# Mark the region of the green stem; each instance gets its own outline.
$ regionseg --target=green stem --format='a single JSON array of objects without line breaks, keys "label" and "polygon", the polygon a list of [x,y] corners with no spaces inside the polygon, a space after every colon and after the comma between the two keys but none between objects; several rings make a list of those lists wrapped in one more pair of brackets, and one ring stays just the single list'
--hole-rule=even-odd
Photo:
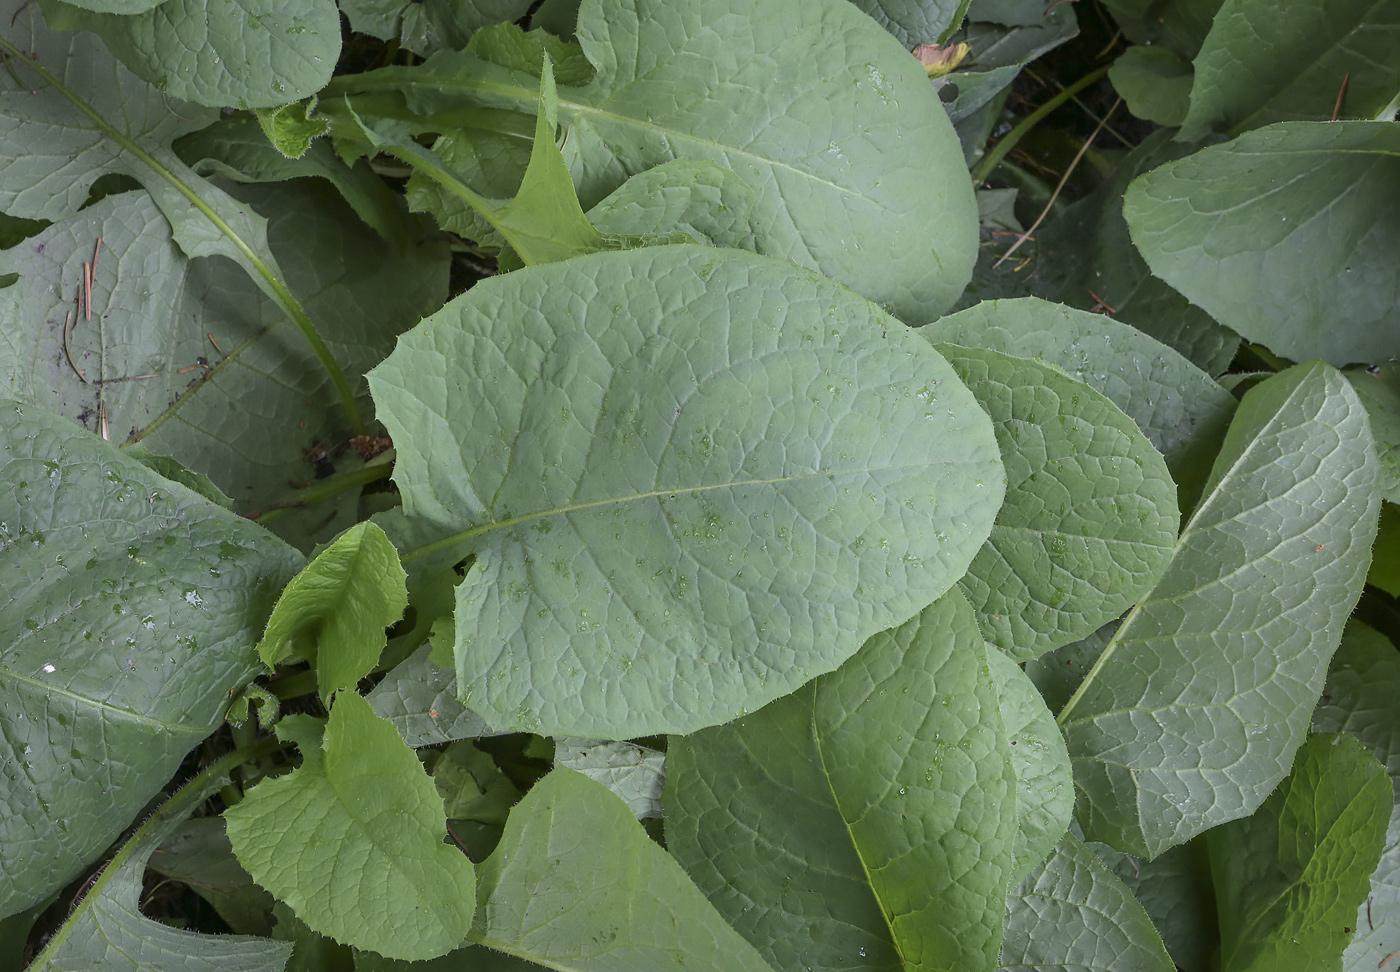
[{"label": "green stem", "polygon": [[57,968],[54,962],[55,954],[72,931],[81,912],[96,900],[125,864],[145,847],[159,829],[170,821],[185,818],[224,784],[232,770],[239,766],[277,751],[283,744],[274,737],[267,737],[245,748],[229,753],[192,778],[174,794],[131,835],[114,856],[80,902],[76,905],[65,922],[31,966],[31,972],[40,972],[47,968]]},{"label": "green stem", "polygon": [[279,701],[283,701],[308,695],[317,691],[318,685],[317,672],[312,669],[290,675],[269,680],[266,687]]},{"label": "green stem", "polygon": [[333,476],[297,491],[292,498],[269,504],[244,515],[248,518],[264,524],[286,515],[292,510],[322,502],[359,487],[391,477],[394,466],[391,462],[380,462],[349,473]]},{"label": "green stem", "polygon": [[303,308],[281,279],[218,213],[172,172],[133,140],[110,125],[92,108],[55,76],[6,38],[0,35],[0,47],[19,60],[89,117],[104,135],[119,144],[125,152],[138,159],[178,191],[226,237],[265,281],[274,298],[292,319],[334,384],[353,431],[364,435],[366,428],[350,384]]},{"label": "green stem", "polygon": [[1107,76],[1109,66],[1105,66],[1081,78],[1059,92],[1034,112],[1023,119],[1005,136],[995,146],[981,161],[972,174],[974,186],[979,186],[986,182],[996,167],[1024,136],[1049,114],[1069,100],[1081,90]]}]

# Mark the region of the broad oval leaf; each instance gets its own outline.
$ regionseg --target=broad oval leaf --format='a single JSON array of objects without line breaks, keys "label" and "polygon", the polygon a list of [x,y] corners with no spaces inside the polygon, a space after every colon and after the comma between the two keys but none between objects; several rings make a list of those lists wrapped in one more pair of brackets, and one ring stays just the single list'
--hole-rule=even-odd
[{"label": "broad oval leaf", "polygon": [[310,928],[337,941],[394,958],[421,960],[446,954],[462,941],[470,927],[475,901],[475,873],[471,862],[455,845],[443,843],[447,832],[443,801],[423,767],[389,723],[377,717],[363,698],[352,691],[338,694],[318,747],[315,732],[296,727],[303,765],[288,776],[263,780],[224,813],[228,835],[238,859],[256,881],[289,905]]},{"label": "broad oval leaf", "polygon": [[[951,305],[968,281],[976,255],[977,211],[956,134],[918,61],[847,0],[696,0],[681,5],[659,0],[588,0],[580,8],[577,37],[598,73],[590,85],[560,89],[560,121],[572,128],[564,146],[584,207],[589,208],[637,173],[675,159],[713,161],[738,173],[756,193],[753,221],[757,251],[796,262],[839,280],[908,321],[927,320]],[[443,52],[414,68],[388,68],[331,82],[325,103],[344,95],[391,93],[422,117],[444,112],[441,130],[467,102],[534,113],[538,78],[454,52]]]},{"label": "broad oval leaf", "polygon": [[1331,665],[1324,693],[1312,720],[1315,732],[1347,732],[1357,737],[1386,766],[1394,797],[1380,863],[1370,878],[1370,893],[1355,918],[1356,935],[1343,954],[1343,968],[1350,972],[1373,972],[1400,947],[1400,710],[1395,703],[1400,697],[1400,655],[1387,637],[1359,622],[1351,621]]},{"label": "broad oval leaf", "polygon": [[1340,367],[1353,362],[1385,362],[1400,356],[1400,155],[1400,126],[1387,122],[1286,122],[1266,127],[1160,167],[1134,181],[1124,196],[1123,210],[1134,242],[1155,274],[1237,333],[1293,360],[1321,358]]},{"label": "broad oval leaf", "polygon": [[1014,887],[1036,866],[1044,860],[1069,827],[1074,803],[1072,770],[1064,741],[1051,713],[1030,678],[1005,652],[993,649],[986,654],[998,695],[999,705],[1009,742],[1010,761],[1016,777],[1017,831],[1014,853],[1014,866],[1008,885]]},{"label": "broad oval leaf", "polygon": [[1364,409],[1342,374],[1321,363],[1296,366],[1258,385],[1244,397],[1208,483],[1205,498],[1181,535],[1166,572],[1148,597],[1134,607],[1058,716],[1069,746],[1079,793],[1078,817],[1088,837],[1149,858],[1211,827],[1252,813],[1286,774],[1304,735],[1334,650],[1364,582],[1378,515],[1377,463]]},{"label": "broad oval leaf", "polygon": [[974,616],[962,593],[954,590],[898,629],[876,634],[845,666],[753,714],[669,743],[665,802],[668,847],[727,920],[783,972],[813,968],[986,970],[995,966],[1016,835],[1015,775],[997,693]]},{"label": "broad oval leaf", "polygon": [[456,590],[458,692],[494,727],[613,739],[694,730],[750,711],[843,662],[869,636],[912,615],[960,577],[988,532],[1003,493],[1002,468],[990,422],[944,360],[920,338],[844,287],[787,263],[738,251],[683,245],[586,256],[485,280],[402,338],[395,352],[369,375],[373,396],[397,447],[396,477],[407,514],[434,525],[439,540],[403,553],[406,565],[430,553],[475,554],[475,565]]},{"label": "broad oval leaf", "polygon": [[694,968],[697,959],[715,968],[743,972],[771,972],[757,952],[718,915],[676,862],[646,834],[623,801],[601,784],[567,768],[557,768],[537,783],[510,813],[499,846],[480,867],[480,906],[470,939],[550,968],[580,972],[611,972],[618,969],[645,969],[651,972],[678,972]]},{"label": "broad oval leaf", "polygon": [[258,672],[253,646],[276,595],[300,564],[300,557],[265,531],[159,475],[59,416],[9,401],[0,407],[0,543],[5,551],[0,586],[0,808],[0,915],[24,909],[70,881],[86,863],[101,853],[169,779],[188,752],[220,724],[231,693]]},{"label": "broad oval leaf", "polygon": [[215,107],[278,107],[316,94],[329,80],[340,53],[340,16],[333,0],[164,0],[147,11],[97,12],[93,2],[76,5],[57,0],[39,0],[47,20],[56,30],[93,32],[133,72],[173,97]]},{"label": "broad oval leaf", "polygon": [[1043,363],[992,351],[937,344],[992,419],[1006,468],[1007,493],[990,536],[961,581],[989,640],[1021,662],[1082,638],[1129,608],[1160,576],[1171,553],[1179,520],[1175,487],[1163,459],[1131,419],[1100,393]]},{"label": "broad oval leaf", "polygon": [[1345,734],[1317,734],[1300,748],[1291,774],[1250,817],[1211,830],[1207,838],[1216,893],[1222,942],[1220,957],[1222,972],[1261,972],[1286,968],[1340,970],[1342,953],[1352,938],[1352,925],[1369,892],[1369,877],[1380,857],[1394,796],[1384,768],[1357,737]]},{"label": "broad oval leaf", "polygon": [[1000,953],[1000,970],[1031,969],[1035,970],[1068,969],[1101,972],[1173,972],[1175,968],[1147,914],[1123,883],[1072,833],[1066,833],[1045,861],[1037,867],[1007,897],[1006,937]]},{"label": "broad oval leaf", "polygon": [[1188,509],[1195,503],[1237,404],[1233,396],[1183,355],[1140,330],[1102,315],[1030,297],[1017,299],[985,301],[920,328],[928,340],[989,349],[1049,362],[1103,394],[1129,416],[1163,455],[1178,486],[1181,505]]}]

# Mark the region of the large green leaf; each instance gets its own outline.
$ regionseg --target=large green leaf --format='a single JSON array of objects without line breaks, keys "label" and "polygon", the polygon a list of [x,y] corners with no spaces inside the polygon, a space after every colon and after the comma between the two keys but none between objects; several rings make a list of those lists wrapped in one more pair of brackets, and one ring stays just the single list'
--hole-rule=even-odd
[{"label": "large green leaf", "polygon": [[747,717],[669,743],[665,802],[668,847],[730,923],[755,944],[775,968],[790,972],[809,968],[978,970],[994,968],[1017,835],[1015,778],[997,693],[974,617],[962,594],[953,590],[909,623],[875,636],[841,669]]},{"label": "large green leaf", "polygon": [[231,693],[257,673],[253,644],[278,592],[299,566],[300,557],[265,531],[157,474],[59,416],[9,401],[0,410],[0,535],[5,552],[0,607],[0,808],[0,915],[22,910],[68,882],[112,841],[178,768],[186,753],[220,724]]},{"label": "large green leaf", "polygon": [[140,913],[144,892],[142,879],[148,861],[164,841],[172,837],[186,817],[230,779],[227,771],[241,756],[235,756],[208,769],[165,802],[127,841],[70,912],[67,919],[28,968],[29,972],[284,972],[292,947],[264,938],[195,934],[150,919]]},{"label": "large green leaf", "polygon": [[1400,93],[1400,0],[1334,0],[1323,6],[1309,3],[1280,4],[1271,0],[1224,0],[1195,59],[1189,110],[1177,138],[1194,142],[1213,131],[1234,135],[1278,121],[1326,121],[1333,118],[1374,120]]},{"label": "large green leaf", "polygon": [[175,98],[215,107],[275,107],[316,94],[329,81],[340,52],[339,14],[333,0],[164,0],[143,12],[99,12],[60,0],[38,0],[47,20],[56,30],[93,32],[134,73]]},{"label": "large green leaf", "polygon": [[270,668],[285,662],[306,660],[315,662],[319,694],[327,703],[335,692],[352,688],[373,669],[386,642],[385,630],[401,618],[407,605],[406,578],[395,548],[380,527],[368,521],[352,526],[324,549],[290,582],[279,597],[258,647],[261,658]]},{"label": "large green leaf", "polygon": [[543,778],[511,812],[499,847],[480,867],[480,907],[470,935],[471,940],[547,967],[572,972],[613,972],[620,969],[682,972],[700,961],[714,968],[744,972],[768,972],[768,967],[755,949],[724,922],[671,857],[650,839],[623,802],[602,785],[562,767]]},{"label": "large green leaf", "polygon": [[485,280],[401,339],[395,352],[368,376],[376,402],[397,446],[396,477],[407,514],[431,525],[436,541],[403,552],[406,564],[428,555],[477,558],[456,592],[456,656],[460,695],[494,727],[608,738],[694,730],[750,711],[847,659],[869,635],[908,618],[959,578],[989,530],[1004,488],[992,425],[944,360],[921,339],[843,287],[791,264],[734,250],[685,245],[591,255]]},{"label": "large green leaf", "polygon": [[[333,441],[343,428],[335,391],[306,344],[284,324],[281,308],[257,291],[240,269],[222,259],[188,261],[173,245],[168,225],[145,192],[132,192],[106,198],[11,250],[0,253],[0,273],[19,273],[19,281],[0,291],[0,394],[53,409],[99,433],[104,415],[111,439],[143,445],[209,475],[246,512],[288,498],[288,480],[308,482],[324,470],[308,460],[307,449]],[[441,242],[421,239],[402,251],[372,235],[327,185],[318,181],[237,188],[238,193],[270,217],[271,246],[285,264],[291,285],[313,317],[327,327],[335,354],[358,372],[383,359],[400,330],[440,305],[447,291],[447,251]],[[329,509],[277,524],[287,537],[306,547],[350,525],[344,518],[328,524]],[[94,278],[93,318],[73,313],[73,298],[98,237],[104,239]],[[346,473],[361,467],[355,457],[333,459]]]},{"label": "large green leaf", "polygon": [[1048,857],[1007,896],[1006,938],[1000,953],[1000,970],[1073,970],[1113,972],[1173,972],[1174,967],[1143,907],[1103,863],[1071,833],[1066,834]]},{"label": "large green leaf", "polygon": [[1106,317],[1033,298],[984,302],[925,326],[919,332],[932,341],[987,348],[1022,357],[1036,358],[1056,366],[1103,394],[1128,415],[1164,456],[1178,487],[1182,508],[1194,507],[1236,405],[1236,398],[1180,354],[1137,329]]},{"label": "large green leaf", "polygon": [[[303,765],[288,776],[264,780],[247,792],[243,800],[225,812],[228,835],[239,860],[257,882],[287,903],[310,928],[342,943],[413,961],[447,954],[466,936],[475,904],[474,866],[455,845],[447,844],[443,801],[416,757],[387,722],[378,718],[364,699],[351,691],[338,694],[319,748],[313,744],[317,733],[296,726]],[[285,718],[278,728],[295,719],[311,721],[306,716]]]},{"label": "large green leaf", "polygon": [[1344,734],[1313,735],[1299,750],[1292,773],[1253,815],[1210,831],[1208,841],[1222,934],[1221,965],[1223,972],[1253,972],[1289,968],[1331,972],[1342,969],[1341,954],[1353,935],[1352,923],[1369,890],[1369,877],[1380,856],[1393,801],[1392,788],[1383,768],[1356,737]]},{"label": "large green leaf", "polygon": [[680,231],[716,245],[754,250],[756,246],[752,222],[756,195],[741,176],[715,163],[678,160],[659,165],[631,177],[616,190],[589,210],[588,218],[602,233],[635,235],[665,233]]},{"label": "large green leaf", "polygon": [[1007,884],[1013,888],[1037,865],[1041,863],[1069,828],[1074,802],[1072,772],[1067,749],[1053,717],[1033,684],[1019,666],[1004,652],[993,650],[987,652],[988,662],[997,689],[1000,709],[1010,745],[1010,761],[1016,776],[1017,831],[1014,853],[1014,867]]},{"label": "large green leaf", "polygon": [[1378,368],[1346,372],[1348,378],[1367,410],[1376,444],[1381,473],[1381,491],[1383,499],[1393,504],[1400,503],[1400,362],[1392,362]]},{"label": "large green leaf", "polygon": [[1215,825],[1252,813],[1289,770],[1348,616],[1361,591],[1378,512],[1377,465],[1364,410],[1344,377],[1321,362],[1295,367],[1258,385],[1246,395],[1226,437],[1201,504],[1182,532],[1167,571],[1150,595],[1134,607],[1057,718],[1066,735],[1080,792],[1078,815],[1088,837],[1148,858]]},{"label": "large green leaf", "polygon": [[938,344],[939,349],[993,420],[1006,469],[1007,493],[990,536],[961,581],[989,641],[1022,662],[1079,639],[1123,613],[1156,583],[1171,553],[1179,521],[1175,488],[1162,457],[1129,417],[1103,395],[1046,364],[993,351]]},{"label": "large green leaf", "polygon": [[1400,698],[1400,658],[1391,642],[1368,626],[1354,621],[1349,624],[1341,645],[1334,657],[1322,699],[1313,717],[1313,729],[1322,732],[1347,732],[1356,736],[1386,767],[1390,779],[1393,800],[1380,864],[1370,876],[1370,893],[1351,924],[1356,934],[1343,955],[1343,967],[1349,972],[1365,972],[1384,967],[1384,961],[1400,949],[1400,712],[1395,701]]},{"label": "large green leaf", "polygon": [[1355,362],[1385,362],[1400,355],[1400,146],[1400,126],[1384,122],[1288,122],[1269,126],[1162,166],[1136,180],[1124,196],[1124,211],[1134,242],[1155,274],[1245,338],[1293,360],[1321,358],[1339,366]]},{"label": "large green leaf", "polygon": [[[560,91],[560,120],[572,129],[564,147],[586,209],[638,172],[676,158],[713,161],[740,174],[756,193],[754,224],[758,251],[817,269],[909,320],[927,320],[951,304],[966,283],[976,255],[976,209],[956,137],[918,61],[846,0],[703,0],[679,5],[659,0],[588,0],[579,13],[578,38],[598,74],[588,86]],[[406,109],[419,116],[444,115],[436,131],[459,123],[451,113],[473,103],[533,113],[538,85],[535,76],[445,51],[414,68],[391,68],[336,80],[327,91],[327,104],[344,94],[402,97]]]}]

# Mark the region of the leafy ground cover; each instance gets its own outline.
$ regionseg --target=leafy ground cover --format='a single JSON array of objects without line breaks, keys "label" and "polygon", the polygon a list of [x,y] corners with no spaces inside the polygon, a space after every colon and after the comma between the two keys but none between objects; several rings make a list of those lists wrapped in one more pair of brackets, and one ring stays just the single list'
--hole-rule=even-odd
[{"label": "leafy ground cover", "polygon": [[1093,0],[684,0],[5,0],[0,5],[0,956],[0,972],[815,969],[1373,970],[1400,959],[1400,4]]}]

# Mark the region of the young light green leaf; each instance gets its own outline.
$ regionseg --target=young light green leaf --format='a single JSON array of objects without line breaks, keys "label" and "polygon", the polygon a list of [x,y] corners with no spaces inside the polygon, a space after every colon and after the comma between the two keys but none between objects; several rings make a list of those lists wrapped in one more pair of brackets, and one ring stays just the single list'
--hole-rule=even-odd
[{"label": "young light green leaf", "polygon": [[1324,9],[1312,4],[1279,5],[1266,0],[1224,0],[1194,62],[1195,81],[1190,94],[1190,110],[1177,137],[1184,141],[1198,141],[1212,131],[1234,136],[1278,121],[1327,121],[1332,118],[1373,120],[1400,93],[1400,0],[1337,0]]},{"label": "young light green leaf", "polygon": [[[564,148],[584,206],[591,207],[636,173],[674,159],[711,160],[740,174],[757,195],[754,222],[758,252],[793,261],[835,278],[908,320],[928,320],[951,304],[966,283],[976,256],[976,210],[956,136],[920,65],[893,39],[846,0],[704,0],[678,5],[661,0],[591,0],[579,10],[578,39],[598,74],[589,85],[560,93],[560,121],[572,130]],[[398,93],[420,117],[462,109],[464,103],[533,113],[538,90],[534,77],[462,54],[443,52],[414,68],[389,68],[332,81],[322,104],[346,95]],[[695,74],[696,63],[716,64],[717,71]]]},{"label": "young light green leaf", "polygon": [[666,799],[667,846],[720,911],[778,969],[790,972],[808,968],[991,970],[995,965],[1016,833],[1015,773],[984,644],[967,600],[955,589],[900,628],[876,634],[844,667],[749,716],[669,743]]},{"label": "young light green leaf", "polygon": [[235,753],[210,767],[170,798],[127,840],[71,911],[64,923],[28,968],[29,972],[284,972],[292,947],[264,938],[195,934],[146,918],[141,912],[143,877],[147,863],[163,842],[171,838],[186,817],[230,779],[227,770],[245,758],[243,753]]},{"label": "young light green leaf", "polygon": [[1010,761],[1016,777],[1017,828],[1013,868],[1007,884],[1014,888],[1036,866],[1041,863],[1068,829],[1072,815],[1074,800],[1073,778],[1067,749],[1053,717],[1033,684],[1017,664],[1005,652],[990,650],[987,656],[1010,746]]},{"label": "young light green leaf", "polygon": [[604,785],[623,800],[638,819],[663,817],[662,800],[665,775],[665,753],[630,742],[580,739],[571,737],[560,737],[555,740],[555,764],[579,772]]},{"label": "young light green leaf", "polygon": [[1179,127],[1188,114],[1193,73],[1191,63],[1167,48],[1138,45],[1128,47],[1117,59],[1109,70],[1109,78],[1134,116],[1167,127]]},{"label": "young light green leaf", "polygon": [[477,714],[465,708],[457,699],[457,681],[455,671],[437,666],[429,660],[430,648],[425,645],[387,674],[367,696],[376,714],[392,723],[409,746],[416,748],[451,741],[495,734]]},{"label": "young light green leaf", "polygon": [[289,583],[277,601],[257,651],[268,668],[293,661],[314,661],[320,695],[327,702],[338,690],[351,689],[373,669],[386,642],[385,629],[400,620],[408,603],[406,577],[395,548],[382,529],[372,522],[362,522],[345,531],[320,553]]},{"label": "young light green leaf", "polygon": [[672,858],[649,838],[623,802],[605,787],[572,770],[557,768],[536,784],[511,813],[498,849],[480,867],[481,906],[469,937],[474,941],[550,968],[580,972],[607,972],[630,968],[660,972],[690,970],[699,956],[712,967],[741,972],[770,972],[760,955],[719,916]]},{"label": "young light green leaf", "polygon": [[262,130],[273,147],[288,160],[296,160],[304,156],[315,138],[328,134],[330,127],[329,121],[316,116],[314,98],[304,103],[297,101],[276,107],[255,109],[254,114]]},{"label": "young light green leaf", "polygon": [[339,942],[399,959],[418,960],[446,954],[466,936],[475,903],[474,868],[456,846],[443,843],[447,828],[443,802],[420,763],[389,724],[375,716],[367,701],[352,691],[338,694],[320,747],[301,738],[303,765],[288,776],[261,781],[225,813],[228,835],[239,860],[257,882],[287,904],[310,928]]},{"label": "young light green leaf", "polygon": [[701,241],[720,246],[754,250],[756,246],[752,221],[756,195],[739,175],[712,162],[677,160],[659,165],[631,177],[610,195],[589,210],[588,218],[599,231],[606,234],[635,236],[684,232]]},{"label": "young light green leaf", "polygon": [[1149,858],[1211,827],[1252,813],[1289,770],[1346,619],[1360,594],[1378,517],[1377,464],[1364,410],[1342,374],[1319,362],[1293,367],[1250,390],[1241,404],[1196,513],[1184,528],[1166,573],[1149,596],[1134,607],[1058,718],[1068,742],[1080,795],[1077,815],[1088,837]]},{"label": "young light green leaf", "polygon": [[1400,355],[1400,192],[1400,126],[1383,122],[1285,122],[1252,132],[1158,168],[1134,181],[1124,196],[1123,210],[1134,242],[1155,274],[1241,335],[1293,360],[1321,358],[1339,366],[1357,362],[1385,362]]},{"label": "young light green leaf", "polygon": [[333,0],[164,0],[144,11],[97,12],[98,4],[38,0],[48,22],[57,31],[92,31],[135,74],[175,98],[216,107],[262,108],[279,106],[316,94],[329,80],[340,53],[339,15]]},{"label": "young light green leaf", "polygon": [[1046,364],[991,351],[939,343],[938,348],[992,418],[1007,474],[1007,494],[990,536],[961,581],[988,640],[1021,662],[1080,639],[1119,615],[1150,589],[1167,565],[1179,522],[1176,491],[1164,460],[1130,418],[1103,395]]},{"label": "young light green leaf", "polygon": [[0,410],[0,534],[6,550],[0,652],[0,807],[0,915],[22,910],[60,888],[106,848],[177,770],[186,753],[221,724],[230,695],[257,672],[253,641],[275,595],[300,565],[300,556],[258,527],[159,475],[57,415],[8,401]]},{"label": "young light green leaf", "polygon": [[1020,357],[1042,359],[1105,395],[1136,423],[1165,459],[1178,488],[1181,507],[1193,508],[1237,404],[1235,397],[1179,353],[1144,332],[1101,315],[1033,298],[986,301],[933,322],[919,330],[928,340],[996,350]]},{"label": "young light green leaf", "polygon": [[1128,890],[1079,839],[1067,832],[1044,862],[1034,869],[1007,897],[1006,937],[1000,953],[1000,970],[1037,970],[1066,969],[1109,972],[1172,972],[1175,968],[1145,911]]},{"label": "young light green leaf", "polygon": [[[170,149],[170,140],[211,123],[217,113],[172,100],[168,93],[141,81],[120,65],[99,40],[87,33],[62,35],[45,28],[34,6],[20,0],[4,0],[0,15],[11,13],[0,39],[7,70],[0,75],[0,168],[0,208],[11,214],[57,220],[73,215],[85,205],[92,183],[103,174],[129,175],[144,186],[170,224],[175,241],[187,257],[223,255],[236,263],[297,327],[334,386],[349,425],[359,433],[364,426],[350,384],[298,300],[291,293],[268,245],[266,220],[190,170]],[[150,15],[174,13],[176,0],[169,0]]]},{"label": "young light green leaf", "polygon": [[1372,433],[1375,439],[1381,475],[1381,494],[1383,499],[1393,504],[1400,503],[1400,363],[1391,362],[1379,368],[1347,372],[1347,377],[1368,412]]},{"label": "young light green leaf", "polygon": [[1347,732],[1357,737],[1387,768],[1394,799],[1379,866],[1370,875],[1370,893],[1354,920],[1355,936],[1343,954],[1343,968],[1350,972],[1366,972],[1385,967],[1384,962],[1400,950],[1400,713],[1395,704],[1400,695],[1400,656],[1387,638],[1358,621],[1351,621],[1332,663],[1324,693],[1312,720],[1315,732]]},{"label": "young light green leaf", "polygon": [[1315,734],[1299,749],[1293,772],[1252,816],[1212,829],[1207,838],[1219,912],[1222,938],[1221,972],[1257,972],[1285,968],[1340,972],[1342,951],[1350,941],[1358,909],[1366,901],[1370,875],[1379,860],[1393,803],[1393,792],[1385,770],[1356,737],[1345,734]]},{"label": "young light green leaf", "polygon": [[666,731],[689,732],[755,708],[845,661],[870,635],[909,616],[953,584],[984,540],[1002,496],[1002,470],[990,422],[944,360],[927,343],[840,285],[780,260],[702,246],[665,246],[577,258],[485,280],[399,340],[397,350],[369,376],[375,400],[397,446],[396,478],[407,515],[434,525],[437,541],[404,553],[405,564],[435,551],[477,558],[456,592],[456,659],[461,697],[496,728],[620,739]]}]

